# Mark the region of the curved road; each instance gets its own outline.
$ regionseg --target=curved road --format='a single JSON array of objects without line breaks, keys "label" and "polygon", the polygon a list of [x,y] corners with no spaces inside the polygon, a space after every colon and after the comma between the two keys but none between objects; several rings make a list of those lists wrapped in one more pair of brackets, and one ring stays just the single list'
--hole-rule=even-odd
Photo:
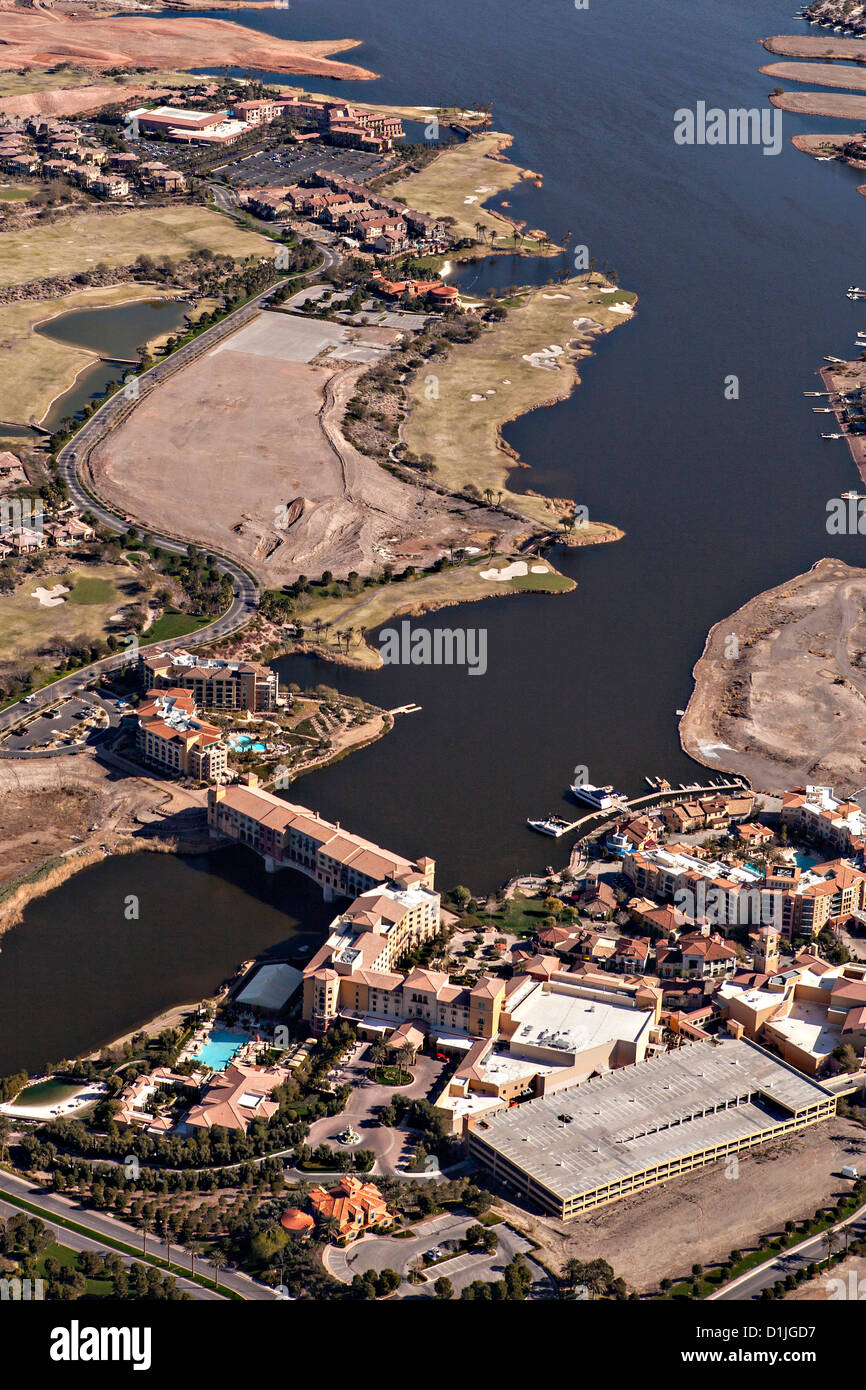
[{"label": "curved road", "polygon": [[[106,528],[121,534],[132,524],[97,500],[81,482],[77,472],[82,457],[112,429],[129,409],[130,400],[122,389],[107,399],[57,454],[58,469],[68,486],[70,498],[82,510],[90,510]],[[270,294],[294,278],[308,278],[338,263],[340,256],[331,248],[320,244],[322,263],[301,277],[290,276],[280,280],[170,355],[135,377],[135,400],[190,363],[266,307]],[[221,573],[231,575],[234,593],[232,604],[223,615],[189,635],[147,645],[168,649],[182,644],[193,645],[226,637],[246,624],[258,609],[259,589],[255,579],[236,562],[210,549]],[[28,714],[84,687],[100,674],[121,668],[131,660],[126,651],[88,665],[41,688],[29,701],[21,700],[0,713],[0,732],[7,730]],[[183,555],[191,542],[152,532],[153,541],[162,548]]]},{"label": "curved road", "polygon": [[[22,1199],[39,1208],[40,1216],[49,1223],[61,1216],[88,1230],[94,1242],[108,1238],[134,1248],[141,1242],[141,1232],[112,1216],[82,1208],[68,1198],[45,1189],[5,1170],[0,1170],[0,1191]],[[210,1261],[202,1257],[195,1257],[195,1272],[207,1278],[218,1281],[219,1285],[241,1295],[246,1300],[282,1301],[282,1296],[269,1287],[259,1283],[240,1271],[224,1268],[217,1271]],[[172,1244],[172,1271],[181,1286],[195,1292],[195,1298],[212,1298],[222,1296],[183,1278],[179,1258],[191,1261],[190,1253],[178,1245]],[[168,1250],[156,1236],[152,1235],[147,1238],[147,1253],[167,1261]],[[71,1242],[75,1234],[59,1227],[60,1243]]]}]

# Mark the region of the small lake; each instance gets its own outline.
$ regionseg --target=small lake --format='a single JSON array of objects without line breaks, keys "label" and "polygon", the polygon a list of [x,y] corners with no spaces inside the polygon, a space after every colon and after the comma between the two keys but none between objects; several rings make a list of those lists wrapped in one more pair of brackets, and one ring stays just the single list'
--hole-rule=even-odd
[{"label": "small lake", "polygon": [[54,430],[64,418],[75,415],[94,399],[102,395],[112,383],[121,381],[130,369],[130,360],[137,360],[139,348],[160,337],[174,333],[185,326],[190,306],[186,300],[154,299],[103,307],[73,310],[50,319],[34,328],[37,333],[68,345],[85,348],[111,360],[94,362],[79,374],[74,384],[53,402],[41,423],[47,429]]},{"label": "small lake", "polygon": [[[156,1017],[171,1006],[208,996],[244,961],[263,953],[304,966],[337,910],[311,881],[288,870],[268,875],[257,855],[239,848],[191,857],[154,853],[109,857],[28,905],[21,923],[0,937],[0,1076],[25,1068],[32,1074],[50,1072],[57,1061],[87,1053]],[[139,916],[130,920],[126,914],[134,904]]]}]

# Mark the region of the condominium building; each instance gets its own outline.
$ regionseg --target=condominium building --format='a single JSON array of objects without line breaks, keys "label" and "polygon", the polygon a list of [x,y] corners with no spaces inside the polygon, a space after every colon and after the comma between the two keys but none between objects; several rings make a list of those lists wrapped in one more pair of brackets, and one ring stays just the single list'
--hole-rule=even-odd
[{"label": "condominium building", "polygon": [[267,872],[290,867],[315,880],[322,888],[326,902],[337,896],[355,897],[387,881],[399,888],[434,887],[435,861],[427,856],[412,861],[386,850],[303,807],[291,803],[260,788],[255,774],[249,773],[236,786],[211,788],[208,793],[208,823],[212,835],[225,835],[251,848],[263,857]]},{"label": "condominium building", "polygon": [[197,657],[185,651],[174,650],[169,652],[140,652],[138,663],[139,680],[145,689],[179,688],[190,691],[200,708],[222,710],[246,710],[252,712],[269,712],[276,708],[279,692],[279,679],[276,672],[256,662],[235,662]]},{"label": "condominium building", "polygon": [[707,919],[723,930],[725,926],[769,920],[775,905],[773,894],[764,895],[764,877],[762,872],[747,865],[702,860],[673,846],[669,848],[658,847],[637,851],[623,860],[623,871],[638,893],[660,900],[673,901],[690,919]]},{"label": "condominium building", "polygon": [[818,840],[844,854],[862,853],[866,849],[866,819],[857,801],[838,799],[830,786],[809,785],[788,791],[783,798],[780,814],[780,822],[802,837]]},{"label": "condominium building", "polygon": [[218,728],[205,722],[198,717],[194,698],[185,690],[171,688],[163,691],[151,690],[137,712],[138,721],[137,742],[145,761],[171,776],[188,776],[200,781],[212,782],[220,780],[227,775],[227,747]]}]

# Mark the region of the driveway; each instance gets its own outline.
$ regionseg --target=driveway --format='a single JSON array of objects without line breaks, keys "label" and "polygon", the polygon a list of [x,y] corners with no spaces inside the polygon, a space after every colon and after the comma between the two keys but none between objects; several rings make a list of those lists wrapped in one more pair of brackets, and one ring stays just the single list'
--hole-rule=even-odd
[{"label": "driveway", "polygon": [[[355,1275],[372,1270],[378,1272],[390,1268],[405,1276],[416,1260],[428,1250],[437,1247],[447,1250],[447,1243],[462,1240],[468,1227],[476,1223],[476,1217],[446,1213],[415,1224],[412,1228],[417,1234],[411,1238],[398,1238],[391,1236],[366,1236],[345,1249],[328,1246],[323,1254],[326,1267],[339,1280],[348,1284]],[[530,1243],[502,1221],[492,1228],[498,1236],[499,1244],[495,1253],[456,1251],[453,1258],[443,1260],[428,1268],[425,1284],[412,1284],[404,1277],[397,1295],[402,1299],[434,1298],[434,1281],[440,1277],[449,1277],[456,1294],[475,1280],[492,1281],[502,1279],[505,1266],[517,1253],[526,1254],[533,1274],[532,1299],[548,1299],[556,1297],[555,1283],[542,1267],[529,1257]]]},{"label": "driveway", "polygon": [[369,1072],[372,1065],[368,1057],[370,1044],[362,1043],[354,1051],[346,1064],[337,1068],[331,1079],[338,1085],[348,1084],[351,1089],[345,1108],[340,1114],[313,1121],[306,1143],[313,1148],[323,1143],[331,1144],[336,1151],[346,1151],[336,1141],[336,1137],[350,1124],[361,1136],[361,1147],[371,1149],[377,1157],[372,1172],[381,1175],[395,1175],[411,1155],[417,1142],[417,1132],[401,1127],[394,1129],[381,1125],[375,1116],[378,1107],[388,1104],[393,1096],[399,1094],[409,1099],[426,1098],[441,1075],[445,1064],[428,1056],[419,1056],[412,1068],[413,1080],[409,1086],[400,1087],[379,1085],[370,1079]]}]

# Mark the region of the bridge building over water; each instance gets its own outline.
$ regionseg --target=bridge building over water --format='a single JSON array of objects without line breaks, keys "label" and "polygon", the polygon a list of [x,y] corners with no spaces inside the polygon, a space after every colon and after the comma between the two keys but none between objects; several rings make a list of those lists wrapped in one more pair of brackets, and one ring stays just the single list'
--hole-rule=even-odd
[{"label": "bridge building over water", "polygon": [[224,835],[247,846],[263,857],[268,873],[288,867],[306,875],[321,886],[326,902],[340,896],[353,898],[386,881],[400,888],[434,887],[435,860],[424,856],[413,862],[378,846],[307,809],[291,803],[259,787],[256,775],[247,773],[241,784],[208,788],[208,824],[211,835]]}]

